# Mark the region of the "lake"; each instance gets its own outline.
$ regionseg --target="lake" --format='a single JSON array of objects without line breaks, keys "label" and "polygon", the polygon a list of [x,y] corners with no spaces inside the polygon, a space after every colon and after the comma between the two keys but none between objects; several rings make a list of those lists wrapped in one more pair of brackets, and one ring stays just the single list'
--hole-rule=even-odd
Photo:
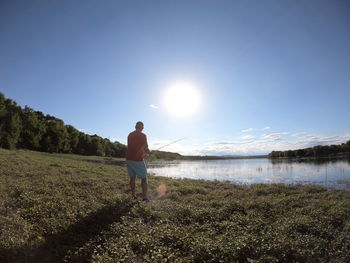
[{"label": "lake", "polygon": [[157,161],[147,162],[148,172],[155,175],[176,178],[186,178],[212,180],[227,181],[240,184],[252,184],[261,183],[272,184],[276,183],[289,184],[303,184],[318,185],[333,189],[350,189],[350,159],[330,159],[306,160],[284,160],[286,159],[273,160],[265,158],[260,158],[256,159],[244,159],[185,161]]}]

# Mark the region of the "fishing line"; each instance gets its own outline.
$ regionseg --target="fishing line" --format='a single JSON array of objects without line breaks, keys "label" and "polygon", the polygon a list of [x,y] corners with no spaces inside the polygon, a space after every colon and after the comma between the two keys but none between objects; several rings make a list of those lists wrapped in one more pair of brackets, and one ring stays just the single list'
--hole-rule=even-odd
[{"label": "fishing line", "polygon": [[182,138],[177,140],[164,145],[156,149],[155,151],[157,151],[165,147],[180,141],[185,139],[186,138]]}]

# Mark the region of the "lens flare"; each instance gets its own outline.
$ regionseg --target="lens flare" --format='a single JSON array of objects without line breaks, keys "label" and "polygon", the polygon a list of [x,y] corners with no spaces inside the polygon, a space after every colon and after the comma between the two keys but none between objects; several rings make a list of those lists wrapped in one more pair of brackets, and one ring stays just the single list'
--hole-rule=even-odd
[{"label": "lens flare", "polygon": [[159,197],[160,195],[160,197],[164,195],[165,195],[165,194],[167,190],[167,188],[165,184],[160,184],[157,189],[157,193]]}]

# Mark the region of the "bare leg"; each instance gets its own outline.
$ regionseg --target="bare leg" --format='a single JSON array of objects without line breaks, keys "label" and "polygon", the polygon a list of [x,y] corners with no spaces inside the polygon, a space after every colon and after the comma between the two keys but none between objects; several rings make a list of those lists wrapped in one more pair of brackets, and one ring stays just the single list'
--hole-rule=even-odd
[{"label": "bare leg", "polygon": [[145,179],[140,179],[142,180],[141,183],[143,195],[143,199],[148,199],[148,183],[147,178],[143,178]]},{"label": "bare leg", "polygon": [[133,197],[136,197],[135,190],[135,185],[136,177],[134,176],[130,176],[130,185],[131,193]]}]

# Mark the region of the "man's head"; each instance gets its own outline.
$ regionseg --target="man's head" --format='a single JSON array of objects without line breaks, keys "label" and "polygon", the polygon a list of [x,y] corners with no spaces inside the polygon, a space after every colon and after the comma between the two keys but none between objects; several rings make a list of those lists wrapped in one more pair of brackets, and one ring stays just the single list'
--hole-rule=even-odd
[{"label": "man's head", "polygon": [[139,121],[138,121],[135,126],[135,129],[139,131],[142,131],[144,127],[144,126],[143,122]]}]

